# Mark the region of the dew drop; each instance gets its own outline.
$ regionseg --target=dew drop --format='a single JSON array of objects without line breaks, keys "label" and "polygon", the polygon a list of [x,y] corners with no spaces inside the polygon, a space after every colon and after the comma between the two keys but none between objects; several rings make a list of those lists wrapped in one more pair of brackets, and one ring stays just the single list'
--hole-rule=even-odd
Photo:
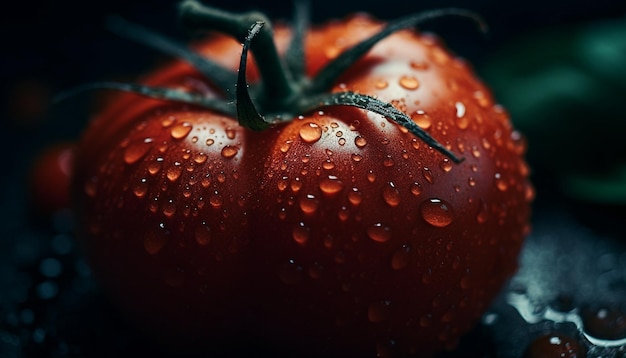
[{"label": "dew drop", "polygon": [[458,129],[464,130],[468,128],[470,122],[468,118],[465,116],[461,116],[463,117],[456,117],[455,120],[455,124]]},{"label": "dew drop", "polygon": [[307,143],[312,143],[317,141],[321,138],[322,132],[322,128],[315,123],[309,122],[304,124],[300,127],[299,134],[302,140]]},{"label": "dew drop", "polygon": [[407,75],[400,77],[399,83],[402,87],[408,90],[414,90],[418,88],[419,86],[419,82],[415,77],[411,76],[405,76]]},{"label": "dew drop", "polygon": [[157,158],[157,160],[149,163],[148,166],[148,172],[152,175],[154,175],[160,172],[162,168],[162,164],[163,158]]},{"label": "dew drop", "polygon": [[208,146],[210,146],[214,144],[214,139],[210,138],[206,140],[205,143]]},{"label": "dew drop", "polygon": [[291,181],[290,186],[291,190],[295,193],[296,193],[302,188],[303,184],[303,183],[299,177],[296,177]]},{"label": "dew drop", "polygon": [[221,155],[225,158],[231,158],[238,154],[238,150],[239,151],[238,147],[229,145],[227,145],[223,147],[221,151]]},{"label": "dew drop", "polygon": [[209,202],[212,207],[217,208],[221,207],[223,204],[223,199],[221,195],[216,192],[214,192],[209,199]]},{"label": "dew drop", "polygon": [[165,216],[167,217],[171,217],[175,214],[176,210],[176,207],[173,201],[171,199],[166,202],[163,205],[162,211]]},{"label": "dew drop", "polygon": [[162,120],[161,123],[161,124],[163,128],[167,128],[169,127],[175,122],[176,118],[174,116],[170,116],[167,118]]},{"label": "dew drop", "polygon": [[494,177],[494,181],[497,188],[499,190],[504,192],[505,191],[508,189],[508,185],[500,173],[495,173]]},{"label": "dew drop", "polygon": [[310,194],[306,194],[300,201],[299,204],[300,208],[303,212],[307,214],[311,214],[318,210],[318,206],[319,208],[319,203],[317,199],[314,195]]},{"label": "dew drop", "polygon": [[209,226],[204,222],[202,224],[197,226],[195,230],[195,238],[198,245],[202,246],[206,246],[210,243],[211,239],[211,231]]},{"label": "dew drop", "polygon": [[124,160],[126,164],[131,164],[135,163],[146,155],[153,145],[152,144],[153,140],[151,138],[147,138],[142,141],[132,144],[125,149],[124,154]]},{"label": "dew drop", "polygon": [[413,61],[410,63],[410,67],[416,70],[423,71],[423,70],[427,70],[429,67],[428,63],[420,61]]},{"label": "dew drop", "polygon": [[387,319],[389,315],[390,306],[391,302],[387,300],[382,300],[384,301],[379,301],[371,303],[368,308],[368,320],[373,323],[379,323]]},{"label": "dew drop", "polygon": [[175,164],[167,169],[166,174],[167,178],[172,182],[176,181],[180,177],[182,170],[182,169],[179,162],[176,162]]},{"label": "dew drop", "polygon": [[322,163],[322,168],[326,170],[331,170],[335,168],[335,165],[333,161],[329,159]]},{"label": "dew drop", "polygon": [[480,203],[479,212],[477,213],[476,218],[477,222],[481,224],[485,223],[488,219],[489,214],[487,206],[483,200],[481,199]]},{"label": "dew drop", "polygon": [[455,105],[456,112],[456,116],[457,118],[461,118],[465,116],[466,110],[466,109],[465,105],[461,102],[456,102]]},{"label": "dew drop", "polygon": [[357,188],[352,188],[352,189],[348,194],[348,199],[352,205],[358,206],[362,201],[362,195],[360,191],[359,192]]},{"label": "dew drop", "polygon": [[229,127],[225,129],[225,133],[228,139],[234,139],[236,135],[236,130],[231,127]]},{"label": "dew drop", "polygon": [[372,170],[369,170],[367,174],[366,175],[367,179],[370,183],[374,183],[376,179],[376,175],[374,174]]},{"label": "dew drop", "polygon": [[393,253],[391,260],[391,265],[392,269],[396,270],[400,270],[408,266],[409,261],[410,257],[410,247],[408,244],[404,244],[404,245]]},{"label": "dew drop", "polygon": [[393,207],[399,206],[401,199],[400,193],[393,182],[388,182],[386,186],[383,187],[382,193],[384,201],[390,206]]},{"label": "dew drop", "polygon": [[287,182],[288,178],[289,177],[283,177],[277,181],[277,186],[278,190],[282,192],[283,191],[287,188],[288,184]]},{"label": "dew drop", "polygon": [[450,204],[440,199],[435,198],[431,198],[423,202],[420,208],[420,212],[423,219],[428,223],[433,226],[438,227],[445,227],[452,223],[454,216]]},{"label": "dew drop", "polygon": [[388,83],[387,81],[383,79],[380,79],[375,82],[375,87],[380,90],[387,88],[389,84]]},{"label": "dew drop", "polygon": [[190,123],[184,122],[183,123],[177,124],[173,127],[171,128],[170,133],[171,137],[174,139],[179,140],[185,138],[190,133],[193,128],[193,127]]},{"label": "dew drop", "polygon": [[468,184],[471,188],[472,187],[476,186],[477,183],[475,178],[473,177],[469,177],[468,180]]},{"label": "dew drop", "polygon": [[336,176],[330,175],[325,178],[320,180],[319,185],[319,186],[323,193],[328,194],[335,194],[339,192],[343,189],[344,185]]},{"label": "dew drop", "polygon": [[354,142],[355,140],[355,145],[360,148],[362,148],[366,146],[367,145],[367,141],[364,137],[360,136],[356,136]]},{"label": "dew drop", "polygon": [[415,182],[411,184],[410,189],[411,193],[415,196],[419,196],[422,192],[422,185],[417,182]]},{"label": "dew drop", "polygon": [[427,129],[431,127],[432,123],[432,120],[430,116],[422,110],[417,111],[411,115],[411,119],[420,127],[423,129]]},{"label": "dew drop", "polygon": [[146,178],[142,178],[138,184],[134,186],[133,192],[136,197],[141,198],[145,196],[147,192],[148,189],[147,180]]},{"label": "dew drop", "polygon": [[295,242],[299,243],[297,244],[303,245],[307,243],[310,237],[310,229],[302,222],[300,222],[300,223],[296,225],[292,231],[292,236]]},{"label": "dew drop", "polygon": [[206,154],[202,153],[198,153],[194,158],[194,162],[198,164],[202,164],[206,162],[208,158],[208,157]]},{"label": "dew drop", "polygon": [[393,159],[391,155],[386,155],[384,159],[383,160],[383,165],[386,167],[391,167],[395,165],[395,161]]},{"label": "dew drop", "polygon": [[432,184],[434,181],[433,175],[429,168],[427,167],[423,167],[422,171],[422,175],[423,177],[427,182]]},{"label": "dew drop", "polygon": [[362,161],[363,160],[363,156],[362,156],[358,154],[353,154],[352,153],[351,158],[354,162],[358,162],[357,163]]},{"label": "dew drop", "polygon": [[153,255],[157,254],[164,247],[168,240],[167,236],[164,231],[163,233],[149,230],[146,233],[143,240],[144,248],[148,254]]},{"label": "dew drop", "polygon": [[449,172],[452,170],[453,166],[453,165],[449,158],[444,158],[440,163],[440,168],[445,172]]},{"label": "dew drop", "polygon": [[391,238],[391,229],[383,224],[381,223],[377,223],[367,228],[367,234],[369,238],[377,242],[388,242]]},{"label": "dew drop", "polygon": [[338,141],[338,143],[340,146],[344,146],[346,143],[346,139],[342,137],[342,139],[341,137]]}]

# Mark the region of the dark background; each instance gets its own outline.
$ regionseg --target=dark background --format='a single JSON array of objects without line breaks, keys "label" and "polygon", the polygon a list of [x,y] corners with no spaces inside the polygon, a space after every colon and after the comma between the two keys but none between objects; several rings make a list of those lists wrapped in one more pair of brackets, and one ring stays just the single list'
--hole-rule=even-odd
[{"label": "dark background", "polygon": [[[0,357],[82,357],[138,354],[148,347],[121,319],[98,291],[71,240],[71,218],[61,212],[50,219],[34,216],[28,205],[26,188],[29,166],[34,156],[50,143],[77,138],[87,120],[89,96],[80,96],[79,100],[52,107],[45,105],[51,96],[79,84],[113,78],[128,78],[148,70],[155,60],[155,52],[112,34],[105,29],[104,20],[108,15],[117,15],[182,40],[186,38],[175,22],[176,1],[50,1],[15,1],[0,12],[0,150],[6,155],[0,162],[2,170],[0,191]],[[536,307],[557,302],[594,308],[626,301],[626,236],[621,226],[626,210],[621,206],[606,206],[576,201],[558,194],[550,180],[534,173],[538,196],[535,204],[534,229],[521,260],[522,269],[506,292],[524,291],[530,286],[539,288],[529,294],[538,302]],[[489,36],[483,37],[462,21],[445,19],[427,24],[424,29],[440,34],[454,52],[470,60],[479,73],[491,55],[523,35],[566,26],[626,16],[626,2],[605,0],[585,1],[511,1],[485,0],[407,1],[403,0],[359,1],[357,9],[352,1],[318,0],[312,2],[314,22],[344,16],[357,10],[371,13],[382,19],[390,19],[421,10],[451,6],[471,9],[483,15],[490,27]],[[554,323],[528,324],[501,297],[490,310],[498,319],[484,323],[468,336],[455,356],[517,357],[534,338],[547,332],[564,333],[594,350],[571,325]],[[272,18],[290,18],[292,1],[219,1],[211,4],[233,11],[262,9]],[[607,273],[613,273],[603,292],[590,282],[603,282]],[[50,257],[61,266],[60,272],[50,272]],[[618,349],[614,355],[625,354]],[[558,265],[559,260],[570,263]]]}]

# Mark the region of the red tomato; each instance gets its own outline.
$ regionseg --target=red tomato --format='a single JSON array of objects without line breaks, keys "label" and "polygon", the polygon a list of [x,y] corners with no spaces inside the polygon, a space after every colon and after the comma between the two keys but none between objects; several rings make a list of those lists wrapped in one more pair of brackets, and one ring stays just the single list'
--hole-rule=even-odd
[{"label": "red tomato", "polygon": [[[532,191],[524,158],[525,144],[511,126],[506,112],[495,104],[490,93],[463,61],[450,54],[435,38],[404,29],[386,37],[346,70],[329,92],[354,91],[391,103],[447,148],[466,160],[457,164],[384,116],[354,107],[324,106],[257,133],[240,126],[236,118],[197,106],[121,94],[90,124],[77,149],[74,185],[81,238],[94,273],[110,296],[135,322],[166,344],[209,350],[218,346],[235,356],[235,346],[257,341],[272,351],[297,356],[324,356],[427,355],[454,346],[460,336],[472,327],[515,269],[522,240],[527,233]],[[311,77],[342,52],[380,30],[383,24],[363,14],[310,29],[305,36],[306,74]],[[150,74],[141,82],[147,85],[183,89],[209,97],[221,97],[212,82],[187,63],[177,61]],[[239,40],[215,35],[195,44],[199,53],[236,72],[242,49]],[[276,27],[273,34],[279,53],[284,53],[292,33],[288,27]],[[259,83],[259,68],[252,62],[247,76],[252,86]]]}]

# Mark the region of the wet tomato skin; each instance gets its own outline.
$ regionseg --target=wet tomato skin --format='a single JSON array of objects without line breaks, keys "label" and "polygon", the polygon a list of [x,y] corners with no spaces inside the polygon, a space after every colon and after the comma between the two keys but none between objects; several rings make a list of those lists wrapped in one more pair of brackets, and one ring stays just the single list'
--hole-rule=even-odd
[{"label": "wet tomato skin", "polygon": [[[131,94],[120,94],[90,125],[78,146],[73,187],[79,215],[80,238],[91,266],[103,288],[130,318],[167,345],[185,345],[191,349],[209,349],[221,342],[256,340],[278,351],[297,352],[298,356],[430,355],[442,349],[453,348],[459,337],[473,326],[517,266],[517,257],[528,228],[532,191],[524,158],[525,142],[512,128],[505,110],[495,104],[490,93],[462,60],[454,57],[435,38],[403,30],[380,42],[344,74],[331,91],[349,90],[374,96],[405,112],[436,139],[466,160],[457,165],[387,119],[357,108],[328,107],[258,133],[240,127],[236,120],[201,108],[148,99]],[[312,29],[306,38],[307,72],[312,75],[337,54],[381,28],[382,24],[362,14]],[[218,95],[208,82],[187,64],[175,62],[148,75],[143,83],[186,88],[209,96]],[[241,47],[237,41],[217,36],[195,44],[198,51],[236,70]],[[290,38],[288,28],[276,28],[276,44],[283,49]],[[249,69],[250,83],[259,78],[253,65]]]}]

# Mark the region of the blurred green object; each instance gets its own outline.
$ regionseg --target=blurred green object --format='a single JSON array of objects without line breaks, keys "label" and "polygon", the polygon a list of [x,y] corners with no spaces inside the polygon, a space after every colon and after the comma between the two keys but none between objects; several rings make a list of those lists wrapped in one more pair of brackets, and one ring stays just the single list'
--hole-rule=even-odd
[{"label": "blurred green object", "polygon": [[565,194],[575,199],[601,204],[626,205],[626,17],[619,19],[554,28],[529,33],[497,50],[479,71],[492,88],[498,101],[508,109],[515,125],[528,139],[528,160],[538,181],[539,192],[541,180],[554,181]]}]

